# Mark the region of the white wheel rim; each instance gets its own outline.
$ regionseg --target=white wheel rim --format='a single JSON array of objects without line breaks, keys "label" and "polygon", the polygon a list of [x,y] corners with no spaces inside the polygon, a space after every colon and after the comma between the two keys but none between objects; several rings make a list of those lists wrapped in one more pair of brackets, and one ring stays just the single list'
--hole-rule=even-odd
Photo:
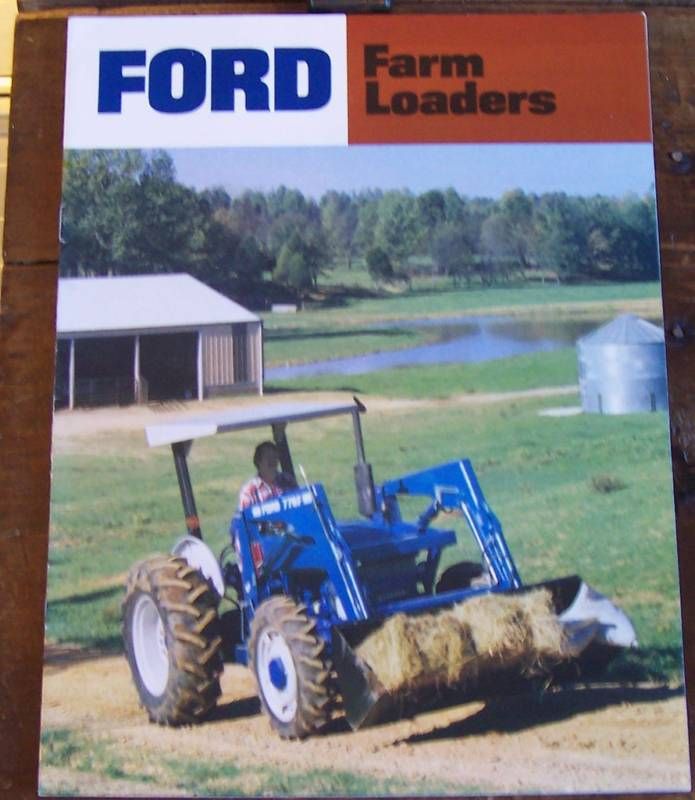
[{"label": "white wheel rim", "polygon": [[169,660],[164,625],[156,605],[149,595],[143,594],[138,597],[133,610],[132,621],[132,638],[133,650],[139,674],[147,691],[154,696],[159,696],[163,694],[166,688],[169,674]]},{"label": "white wheel rim", "polygon": [[259,636],[256,659],[256,671],[263,697],[270,712],[281,722],[288,723],[294,719],[297,711],[297,677],[294,663],[290,649],[282,635],[274,631],[266,630]]}]

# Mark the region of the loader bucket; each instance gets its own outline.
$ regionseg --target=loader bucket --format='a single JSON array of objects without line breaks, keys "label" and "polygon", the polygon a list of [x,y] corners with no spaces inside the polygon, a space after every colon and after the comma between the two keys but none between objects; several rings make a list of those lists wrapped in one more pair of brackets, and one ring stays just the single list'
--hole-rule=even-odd
[{"label": "loader bucket", "polygon": [[363,724],[382,719],[386,712],[397,712],[423,697],[450,689],[472,689],[491,676],[500,673],[534,674],[565,659],[565,632],[555,612],[550,590],[542,588],[534,592],[485,592],[466,598],[447,607],[440,606],[414,614],[399,612],[383,620],[363,637],[353,637],[349,632],[350,646],[338,651],[345,683],[352,673],[356,675],[356,688],[347,687],[348,701],[356,710],[351,712],[354,724]]},{"label": "loader bucket", "polygon": [[575,657],[591,644],[603,645],[617,649],[638,647],[637,636],[631,621],[625,613],[610,600],[587,584],[577,575],[547,581],[527,587],[522,590],[546,589],[550,592],[555,612],[565,631],[568,653],[568,657]]},{"label": "loader bucket", "polygon": [[332,662],[336,672],[346,718],[353,730],[378,723],[385,717],[392,705],[390,696],[368,665],[359,658],[340,631],[334,627],[332,643]]},{"label": "loader bucket", "polygon": [[430,692],[464,687],[471,689],[502,673],[523,675],[546,674],[561,664],[577,658],[595,645],[616,653],[623,647],[636,647],[635,630],[624,612],[575,575],[507,592],[490,592],[455,603],[451,606],[414,615],[399,613],[376,625],[368,624],[355,630],[333,631],[333,660],[347,720],[353,729],[374,724],[395,713],[407,703]]}]

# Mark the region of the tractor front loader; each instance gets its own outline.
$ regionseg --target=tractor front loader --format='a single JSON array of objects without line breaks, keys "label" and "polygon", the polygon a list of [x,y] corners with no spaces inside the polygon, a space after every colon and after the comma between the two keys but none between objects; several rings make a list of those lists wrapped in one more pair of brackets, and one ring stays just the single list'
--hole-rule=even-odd
[{"label": "tractor front loader", "polygon": [[[468,685],[489,670],[516,668],[528,672],[574,658],[594,647],[613,652],[637,644],[634,629],[624,613],[574,575],[531,586],[523,585],[499,523],[486,502],[470,462],[464,458],[376,484],[365,457],[360,420],[364,407],[358,402],[350,404],[297,403],[256,407],[148,428],[148,443],[172,445],[188,531],[169,555],[143,561],[131,571],[124,607],[124,632],[126,652],[141,701],[153,721],[174,725],[202,720],[217,700],[223,657],[251,667],[262,706],[276,731],[285,738],[302,738],[321,729],[333,716],[342,712],[353,729],[376,722],[397,705],[399,697],[448,686]],[[309,483],[236,513],[231,524],[231,545],[218,560],[202,539],[186,458],[194,438],[270,424],[284,473],[295,474],[285,430],[288,423],[344,414],[351,414],[357,455],[355,478],[360,521],[336,521],[322,483]],[[458,543],[456,531],[431,526],[437,515],[462,514],[480,557],[441,569],[442,552]],[[405,496],[424,496],[427,506],[414,522],[403,520],[400,501]],[[238,610],[219,615],[220,601],[232,594]]]}]

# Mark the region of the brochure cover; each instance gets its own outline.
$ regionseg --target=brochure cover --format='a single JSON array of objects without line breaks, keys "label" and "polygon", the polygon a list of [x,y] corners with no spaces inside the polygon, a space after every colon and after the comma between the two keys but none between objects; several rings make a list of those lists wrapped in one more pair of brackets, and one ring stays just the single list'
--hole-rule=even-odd
[{"label": "brochure cover", "polygon": [[378,796],[686,792],[690,782],[651,135],[645,20],[639,13],[580,15],[258,15],[71,18],[68,29],[52,496],[40,776],[41,793],[98,796]]}]

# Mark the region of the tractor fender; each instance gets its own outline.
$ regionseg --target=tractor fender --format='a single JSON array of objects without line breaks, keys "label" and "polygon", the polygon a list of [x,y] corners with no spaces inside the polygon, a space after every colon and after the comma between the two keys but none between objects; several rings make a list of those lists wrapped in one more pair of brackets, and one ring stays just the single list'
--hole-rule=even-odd
[{"label": "tractor fender", "polygon": [[184,536],[172,548],[172,554],[184,558],[189,565],[199,571],[212,587],[220,600],[224,596],[225,584],[222,571],[217,558],[211,549],[200,539],[190,536]]}]

